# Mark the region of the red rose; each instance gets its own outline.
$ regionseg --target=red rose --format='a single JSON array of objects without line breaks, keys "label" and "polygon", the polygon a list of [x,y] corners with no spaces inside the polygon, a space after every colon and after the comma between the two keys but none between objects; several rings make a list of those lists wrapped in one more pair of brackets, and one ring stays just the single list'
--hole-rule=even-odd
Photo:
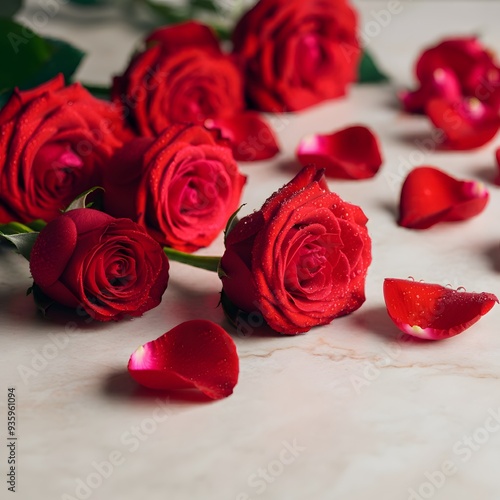
[{"label": "red rose", "polygon": [[39,218],[47,221],[53,219],[78,195],[100,182],[100,170],[122,143],[121,114],[110,104],[95,98],[77,83],[65,88],[62,74],[54,79],[32,90],[20,91],[16,89],[6,105],[0,112],[0,224],[14,221],[29,222]]},{"label": "red rose", "polygon": [[169,126],[157,139],[141,138],[129,143],[116,154],[105,173],[105,210],[112,215],[131,218],[147,229],[156,240],[165,245],[184,251],[192,251],[209,245],[223,230],[229,217],[238,208],[245,178],[239,171],[230,149],[217,143],[212,133],[198,125],[178,125]]},{"label": "red rose", "polygon": [[72,308],[82,307],[93,318],[100,321],[116,320],[125,315],[139,316],[158,305],[167,286],[169,263],[160,246],[138,225],[127,219],[117,219],[98,211],[90,209],[77,209],[66,212],[50,222],[40,233],[31,252],[30,267],[35,284],[47,295],[59,303]]},{"label": "red rose", "polygon": [[236,27],[233,36],[235,54],[239,57],[246,76],[246,89],[251,103],[258,109],[269,111],[293,111],[300,110],[327,99],[335,98],[345,94],[347,85],[356,79],[360,52],[356,36],[357,16],[347,0],[262,0],[245,14]]},{"label": "red rose", "polygon": [[261,209],[238,222],[226,239],[226,250],[221,261],[223,292],[234,305],[244,312],[260,312],[270,327],[285,334],[293,334],[308,331],[311,327],[329,323],[336,317],[348,314],[359,308],[365,300],[364,288],[367,269],[371,261],[371,241],[366,228],[367,218],[359,207],[345,202],[329,190],[322,171],[318,171],[313,167],[305,167],[293,180],[269,198]]},{"label": "red rose", "polygon": [[409,112],[423,112],[428,101],[434,98],[445,98],[451,101],[458,101],[462,97],[474,97],[496,110],[500,110],[500,70],[491,53],[474,37],[467,38],[450,38],[424,51],[418,59],[416,67],[416,75],[420,83],[420,88],[413,92],[407,92],[402,95],[403,104]]},{"label": "red rose", "polygon": [[221,52],[218,41],[209,27],[193,22],[162,28],[152,33],[146,40],[147,48],[134,57],[124,75],[115,79],[112,93],[113,101],[125,105],[125,111],[139,134],[149,136],[158,135],[171,123],[202,123],[207,118],[229,116],[243,109],[243,96],[241,74],[231,58]]}]

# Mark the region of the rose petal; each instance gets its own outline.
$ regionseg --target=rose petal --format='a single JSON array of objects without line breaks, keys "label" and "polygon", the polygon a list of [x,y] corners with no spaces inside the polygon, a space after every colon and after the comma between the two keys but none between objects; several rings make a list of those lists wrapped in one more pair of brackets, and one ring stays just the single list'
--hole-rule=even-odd
[{"label": "rose petal", "polygon": [[196,388],[212,399],[220,399],[231,395],[238,380],[239,368],[239,362],[235,344],[232,339],[223,328],[212,322],[204,320],[191,320],[178,325],[157,339],[147,343],[137,349],[132,355],[129,361],[128,368],[130,375],[140,384],[151,389],[170,390]]},{"label": "rose petal", "polygon": [[399,279],[384,279],[384,297],[388,313],[398,328],[409,335],[429,340],[437,340],[451,337],[464,331],[475,323],[492,308],[495,302],[499,302],[496,296],[490,293],[473,293],[463,292],[438,285]]},{"label": "rose petal", "polygon": [[489,108],[475,98],[470,98],[458,103],[451,103],[444,99],[431,99],[426,106],[425,111],[428,116],[434,125],[443,131],[445,138],[445,145],[451,149],[460,150],[465,150],[474,149],[482,146],[491,140],[496,134],[500,126],[500,119],[498,115],[494,110]]},{"label": "rose petal", "polygon": [[205,127],[211,130],[215,129],[219,130],[223,138],[228,140],[231,145],[234,157],[238,161],[258,161],[268,159],[274,157],[280,150],[277,140],[271,127],[264,119],[261,115],[255,112],[247,112],[224,118],[207,119],[205,122]]},{"label": "rose petal", "polygon": [[377,138],[370,129],[364,126],[352,126],[327,135],[314,135],[303,139],[299,144],[297,151],[298,160],[302,165],[313,164],[319,168],[324,168],[327,176],[348,179],[363,179],[373,177],[379,169],[382,163],[382,159]]},{"label": "rose petal", "polygon": [[429,79],[422,80],[421,87],[414,91],[408,91],[400,93],[400,98],[404,109],[408,112],[413,113],[424,113],[427,102],[434,98],[442,98],[452,102],[458,101],[462,98],[462,94],[459,82],[454,72],[447,68],[438,68],[432,72]]},{"label": "rose petal", "polygon": [[146,39],[146,44],[159,43],[164,45],[164,50],[175,51],[189,47],[201,47],[205,49],[212,49],[219,53],[219,43],[213,30],[208,26],[192,21],[188,22],[162,27],[152,32]]},{"label": "rose petal", "polygon": [[30,256],[30,269],[34,280],[40,287],[50,287],[57,281],[64,270],[75,249],[77,240],[77,228],[73,220],[62,215],[49,223],[44,229],[42,238],[38,237],[36,241]]},{"label": "rose petal", "polygon": [[479,181],[462,181],[450,176],[437,168],[424,166],[412,170],[403,184],[400,201],[400,216],[398,224],[404,227],[415,229],[426,229],[439,222],[464,220],[474,217],[483,211],[489,200],[489,193]]}]

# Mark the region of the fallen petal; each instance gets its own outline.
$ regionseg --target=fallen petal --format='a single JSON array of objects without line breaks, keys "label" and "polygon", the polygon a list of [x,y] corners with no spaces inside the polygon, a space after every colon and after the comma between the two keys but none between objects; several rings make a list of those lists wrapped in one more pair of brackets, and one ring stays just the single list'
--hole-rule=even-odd
[{"label": "fallen petal", "polygon": [[416,168],[411,171],[403,183],[400,200],[400,216],[398,224],[404,227],[414,229],[426,229],[440,222],[460,221],[472,218],[483,211],[489,200],[489,193],[481,182],[469,180],[459,180],[434,167],[425,166]]},{"label": "fallen petal", "polygon": [[204,320],[191,320],[178,325],[157,339],[147,343],[137,349],[132,355],[129,361],[128,370],[133,379],[143,386],[153,389],[164,390],[172,390],[196,388],[212,399],[220,399],[231,395],[238,380],[239,368],[239,361],[235,345],[232,339],[223,328],[212,322]]},{"label": "fallen petal", "polygon": [[490,293],[470,293],[449,288],[438,285],[399,279],[386,278],[384,282],[384,297],[388,314],[399,329],[408,335],[429,340],[439,340],[454,336],[464,331],[475,323],[499,302],[496,296]]},{"label": "fallen petal", "polygon": [[326,176],[347,179],[364,179],[373,177],[378,171],[382,163],[382,159],[378,140],[371,130],[364,126],[353,126],[325,135],[316,134],[302,139],[297,149],[297,157],[302,166],[312,164],[319,168],[325,169]]},{"label": "fallen petal", "polygon": [[437,68],[432,72],[430,77],[422,81],[420,87],[414,91],[404,91],[399,96],[404,109],[408,112],[413,113],[424,113],[427,102],[435,98],[441,98],[451,102],[455,102],[461,100],[462,94],[459,82],[454,72],[447,68]]},{"label": "fallen petal", "polygon": [[228,140],[232,148],[234,158],[238,161],[258,161],[268,159],[274,157],[280,150],[276,137],[271,127],[260,114],[251,111],[229,117],[208,119],[205,122],[205,127],[211,130],[217,130],[221,133],[222,138]]},{"label": "fallen petal", "polygon": [[426,106],[425,111],[429,118],[435,126],[443,131],[445,141],[444,145],[456,150],[465,150],[474,149],[482,146],[491,140],[496,134],[500,126],[500,117],[494,110],[488,107],[475,98],[468,98],[458,102],[451,103],[445,99],[431,99]]}]

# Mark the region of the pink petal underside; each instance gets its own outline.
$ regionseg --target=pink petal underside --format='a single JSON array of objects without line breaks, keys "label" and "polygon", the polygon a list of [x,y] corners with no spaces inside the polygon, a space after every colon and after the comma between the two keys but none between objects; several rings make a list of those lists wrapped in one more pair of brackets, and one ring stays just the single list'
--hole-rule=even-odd
[{"label": "pink petal underside", "polygon": [[469,328],[490,310],[498,300],[496,296],[490,293],[470,293],[449,288],[438,285],[399,279],[386,278],[384,282],[384,297],[388,314],[400,330],[409,335],[428,340],[439,340],[454,336]]},{"label": "pink petal underside", "polygon": [[325,135],[316,134],[302,139],[297,149],[297,156],[301,165],[313,164],[318,168],[324,168],[327,176],[336,178],[353,179],[364,179],[372,177],[377,173],[382,163],[382,158],[378,140],[372,131],[364,126],[353,126]]},{"label": "pink petal underside", "polygon": [[132,355],[129,361],[128,368],[130,375],[140,384],[149,388],[161,390],[172,390],[196,388],[212,399],[219,399],[229,396],[232,392],[238,380],[239,368],[239,362],[235,344],[229,335],[217,324],[204,320],[191,320],[178,325],[157,339],[147,343],[137,349]]}]

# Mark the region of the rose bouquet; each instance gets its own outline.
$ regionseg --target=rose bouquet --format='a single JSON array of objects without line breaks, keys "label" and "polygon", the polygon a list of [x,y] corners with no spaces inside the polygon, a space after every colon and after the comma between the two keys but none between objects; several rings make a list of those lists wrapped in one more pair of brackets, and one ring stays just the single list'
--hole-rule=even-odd
[{"label": "rose bouquet", "polygon": [[[364,210],[332,191],[326,178],[362,182],[377,175],[385,160],[375,128],[354,122],[334,131],[309,131],[296,146],[297,174],[267,199],[261,208],[237,219],[250,167],[244,175],[238,162],[269,160],[281,151],[271,118],[259,112],[292,113],[346,95],[353,81],[384,79],[358,41],[357,13],[347,0],[323,1],[261,0],[238,20],[226,45],[211,27],[191,19],[157,29],[147,36],[120,76],[114,78],[106,100],[94,96],[80,83],[69,83],[82,54],[63,44],[69,62],[59,69],[52,42],[30,32],[30,44],[20,55],[39,71],[34,75],[18,69],[0,78],[4,105],[0,112],[0,235],[28,259],[34,283],[31,292],[45,313],[54,302],[101,322],[141,316],[160,304],[169,282],[170,259],[218,273],[221,283],[221,308],[238,331],[261,326],[283,335],[297,335],[357,311],[366,302],[365,285],[372,258],[372,243]],[[422,53],[416,65],[419,88],[400,94],[403,108],[410,113],[425,113],[435,126],[436,146],[457,150],[479,148],[492,140],[500,127],[500,66],[476,38],[448,39]],[[214,400],[231,394],[239,378],[239,361],[234,341],[222,327],[202,318],[193,318],[138,348],[129,359],[128,370],[137,383],[156,390],[180,390],[196,388]],[[431,341],[463,333],[499,302],[492,293],[467,293],[434,284],[387,277],[382,286],[388,315],[403,333]],[[479,181],[458,179],[438,168],[424,164],[408,172],[401,186],[398,223],[401,231],[427,229],[438,224],[463,221],[481,215],[491,196]],[[195,252],[212,244],[224,230],[225,251],[222,256],[199,256]],[[16,22],[1,20],[0,27],[17,36],[23,29]],[[20,44],[12,37],[12,50],[18,50]]]}]

